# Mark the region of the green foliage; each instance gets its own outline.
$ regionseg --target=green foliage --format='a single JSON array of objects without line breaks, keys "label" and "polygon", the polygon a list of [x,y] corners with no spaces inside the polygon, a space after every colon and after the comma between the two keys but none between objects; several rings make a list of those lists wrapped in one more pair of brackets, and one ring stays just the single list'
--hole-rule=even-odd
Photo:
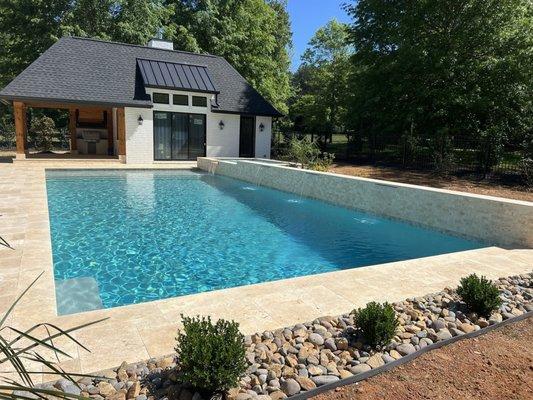
[{"label": "green foliage", "polygon": [[369,302],[365,308],[354,310],[355,320],[355,324],[362,334],[364,341],[372,347],[385,346],[389,344],[394,336],[398,326],[398,322],[393,307],[387,303],[382,304],[375,302]]},{"label": "green foliage", "polygon": [[70,0],[5,0],[0,3],[0,40],[1,44],[0,49],[0,87],[3,87],[47,49],[61,36],[61,23],[69,8]]},{"label": "green foliage", "polygon": [[7,107],[2,107],[0,104],[0,149],[5,148],[14,148],[16,144],[14,122],[11,114],[6,112],[2,113],[3,109],[7,109]]},{"label": "green foliage", "polygon": [[2,44],[0,48],[0,87],[4,86],[60,38],[65,35],[73,35],[121,41],[138,44],[145,44],[157,31],[169,14],[168,8],[162,6],[162,2],[150,0],[42,0],[5,0],[0,3],[0,37]]},{"label": "green foliage", "polygon": [[177,339],[178,343],[176,349],[178,356],[179,373],[182,381],[197,389],[209,394],[228,390],[233,387],[237,386],[239,377],[245,372],[247,365],[245,359],[244,337],[239,331],[239,325],[232,321],[218,320],[214,325],[209,317],[186,317],[182,315],[183,331],[179,330]]},{"label": "green foliage", "polygon": [[346,115],[346,107],[348,96],[348,83],[350,67],[349,60],[353,49],[347,44],[348,35],[347,26],[332,19],[326,26],[319,29],[310,41],[309,46],[302,57],[302,64],[293,77],[293,84],[295,88],[295,96],[291,102],[290,113],[292,119],[301,131],[306,132],[330,133],[334,131],[339,132],[344,130]]},{"label": "green foliage", "polygon": [[59,136],[60,132],[57,130],[53,119],[49,117],[43,115],[36,118],[32,119],[31,126],[28,131],[30,140],[39,151],[46,152],[52,150],[54,142],[60,139]]},{"label": "green foliage", "polygon": [[310,164],[310,169],[317,171],[328,172],[331,167],[335,158],[335,155],[331,153],[325,153]]},{"label": "green foliage", "polygon": [[290,64],[288,51],[291,45],[290,21],[286,9],[286,0],[169,0],[168,3],[173,12],[166,34],[173,41],[178,49],[216,54],[224,57],[264,96],[269,100],[283,113],[287,111],[286,103],[290,93],[290,85],[288,69]]},{"label": "green foliage", "polygon": [[[66,372],[56,363],[42,356],[42,352],[51,352],[57,360],[72,358],[69,354],[55,344],[59,338],[70,341],[88,351],[85,347],[74,338],[72,333],[89,326],[104,321],[100,320],[63,330],[53,324],[43,323],[21,330],[5,324],[9,319],[16,306],[24,296],[40,278],[41,274],[19,295],[0,320],[0,371],[10,371],[6,372],[0,372],[0,399],[29,399],[33,398],[68,399],[83,399],[83,397],[53,389],[45,389],[36,387],[32,377],[36,374],[41,374],[44,369],[48,374],[69,380],[75,387],[79,378],[84,377],[90,377],[90,375],[76,374],[70,374]],[[44,336],[37,333],[44,332]]]},{"label": "green foliage", "polygon": [[146,44],[149,39],[154,37],[158,29],[162,26],[163,22],[171,14],[161,2],[149,0],[77,0],[72,2],[61,24],[61,30],[62,34],[103,39],[135,44]]},{"label": "green foliage", "polygon": [[[351,1],[347,9],[354,21],[350,27],[350,41],[357,50],[352,59],[351,96],[348,111],[350,127],[368,136],[393,135],[400,136],[411,130],[415,136],[458,136],[482,139],[483,154],[478,161],[483,171],[488,171],[500,161],[502,145],[508,140],[517,144],[532,130],[533,100],[531,65],[533,54],[533,3],[529,0],[455,0],[406,2],[395,0],[384,2],[369,0]],[[446,154],[440,153],[435,156],[446,163]]]},{"label": "green foliage", "polygon": [[320,150],[317,145],[313,142],[306,138],[300,139],[294,137],[289,141],[286,156],[285,158],[289,160],[297,163],[301,165],[304,169],[309,167],[309,166],[320,154]]},{"label": "green foliage", "polygon": [[489,280],[483,276],[479,277],[475,274],[472,274],[461,279],[459,287],[457,289],[458,294],[465,303],[467,307],[470,311],[474,312],[480,316],[487,317],[500,306],[502,302],[500,298],[498,288]]},{"label": "green foliage", "polygon": [[522,178],[525,183],[527,187],[533,187],[533,159],[529,158],[523,158],[520,162],[520,170],[522,177]]},{"label": "green foliage", "polygon": [[316,142],[313,142],[306,138],[301,139],[294,137],[289,140],[285,153],[282,158],[299,164],[303,169],[312,169],[320,171],[327,171],[333,162],[334,156],[333,154],[325,153],[323,155]]},{"label": "green foliage", "polygon": [[520,168],[522,176],[524,181],[528,187],[533,187],[533,130],[527,136],[522,144],[523,150],[523,156],[520,162]]}]

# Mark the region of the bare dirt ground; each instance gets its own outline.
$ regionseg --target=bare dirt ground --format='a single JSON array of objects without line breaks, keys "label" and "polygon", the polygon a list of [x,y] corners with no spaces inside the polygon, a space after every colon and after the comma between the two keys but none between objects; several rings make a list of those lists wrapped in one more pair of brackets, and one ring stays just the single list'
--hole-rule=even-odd
[{"label": "bare dirt ground", "polygon": [[387,167],[369,166],[363,166],[335,163],[329,171],[341,174],[406,183],[459,191],[492,196],[509,198],[518,200],[533,201],[533,190],[522,186],[512,185],[507,186],[502,184],[489,181],[478,181],[454,177],[444,177],[438,176],[430,172],[420,171],[411,171]]},{"label": "bare dirt ground", "polygon": [[334,390],[315,397],[316,400],[401,400],[405,399],[460,400],[473,399],[522,400],[533,399],[533,317],[510,325],[473,339],[466,339],[425,354],[413,361],[388,372],[359,383]]}]

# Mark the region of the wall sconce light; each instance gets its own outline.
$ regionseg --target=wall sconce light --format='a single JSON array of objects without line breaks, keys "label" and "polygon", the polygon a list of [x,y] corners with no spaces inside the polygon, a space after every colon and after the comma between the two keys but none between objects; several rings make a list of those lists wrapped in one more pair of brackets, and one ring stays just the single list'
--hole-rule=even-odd
[{"label": "wall sconce light", "polygon": [[223,130],[225,126],[225,124],[223,120],[220,120],[219,125],[220,130]]},{"label": "wall sconce light", "polygon": [[141,115],[140,114],[137,120],[138,121],[138,125],[142,125],[143,123],[143,119]]},{"label": "wall sconce light", "polygon": [[265,128],[265,125],[262,123],[260,123],[259,128],[260,132],[263,132]]}]

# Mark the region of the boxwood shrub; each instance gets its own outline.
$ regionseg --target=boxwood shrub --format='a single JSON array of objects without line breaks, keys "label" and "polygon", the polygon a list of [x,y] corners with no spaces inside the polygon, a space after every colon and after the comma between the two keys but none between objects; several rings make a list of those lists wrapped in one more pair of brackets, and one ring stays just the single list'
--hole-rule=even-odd
[{"label": "boxwood shrub", "polygon": [[488,318],[494,310],[495,311],[500,306],[502,302],[500,297],[498,288],[489,280],[485,276],[478,277],[475,273],[461,279],[459,287],[457,289],[457,293],[465,304],[468,310],[475,313],[479,316]]},{"label": "boxwood shrub", "polygon": [[355,320],[355,324],[362,336],[365,343],[373,347],[388,345],[394,337],[398,324],[394,309],[390,304],[386,303],[382,304],[375,302],[370,302],[365,307],[354,310]]},{"label": "boxwood shrub", "polygon": [[210,317],[186,317],[182,315],[183,329],[178,331],[176,351],[178,355],[177,369],[180,380],[184,383],[207,395],[224,392],[238,385],[238,380],[246,369],[244,337],[239,331],[238,323],[221,319],[213,324]]}]

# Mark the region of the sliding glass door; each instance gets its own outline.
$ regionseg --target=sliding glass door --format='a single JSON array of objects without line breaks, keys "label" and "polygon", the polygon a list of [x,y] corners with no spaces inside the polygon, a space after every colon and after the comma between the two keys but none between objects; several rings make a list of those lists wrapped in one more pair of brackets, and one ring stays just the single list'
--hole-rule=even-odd
[{"label": "sliding glass door", "polygon": [[189,115],[185,114],[171,113],[171,125],[172,139],[171,143],[172,151],[172,160],[188,160],[189,158],[188,148],[189,144]]},{"label": "sliding glass door", "polygon": [[154,160],[170,160],[172,155],[171,150],[171,119],[169,113],[161,112],[154,112]]},{"label": "sliding glass door", "polygon": [[206,116],[203,114],[190,114],[154,111],[154,160],[196,160],[197,157],[205,156],[206,126]]}]

